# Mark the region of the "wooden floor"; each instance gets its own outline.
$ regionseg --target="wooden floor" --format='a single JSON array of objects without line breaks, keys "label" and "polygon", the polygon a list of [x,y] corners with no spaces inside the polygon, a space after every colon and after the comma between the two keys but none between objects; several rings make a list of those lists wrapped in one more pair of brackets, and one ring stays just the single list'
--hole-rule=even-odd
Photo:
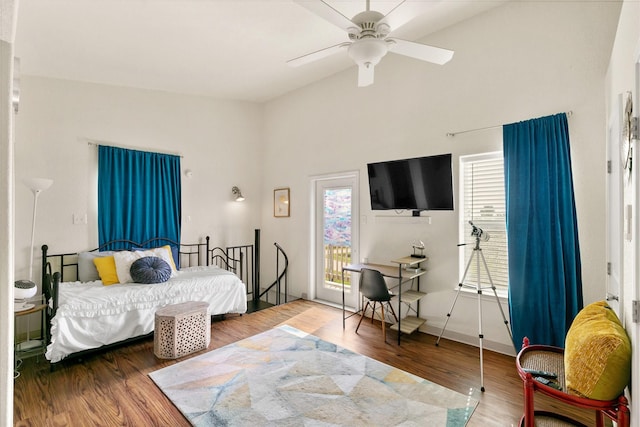
[{"label": "wooden floor", "polygon": [[[397,345],[395,332],[388,333],[387,342],[383,344],[379,322],[363,322],[358,334],[354,333],[358,318],[354,316],[347,320],[346,329],[342,328],[342,312],[337,309],[308,301],[298,300],[284,305],[212,322],[212,339],[208,351],[217,348],[283,324],[287,324],[354,351],[399,368],[464,394],[472,393],[479,396],[480,402],[468,425],[473,426],[517,426],[522,413],[522,384],[516,372],[514,358],[484,350],[484,393],[479,392],[480,384],[479,348],[442,339],[438,347],[434,346],[436,337],[421,333],[403,336],[401,346]],[[143,341],[76,361],[61,363],[51,372],[48,361],[28,359],[15,382],[14,421],[17,426],[189,426],[188,422],[147,376],[150,372],[177,362],[157,359],[153,353],[153,339]],[[541,396],[535,398],[539,409],[565,412],[588,425],[593,425],[593,415],[554,403]]]}]

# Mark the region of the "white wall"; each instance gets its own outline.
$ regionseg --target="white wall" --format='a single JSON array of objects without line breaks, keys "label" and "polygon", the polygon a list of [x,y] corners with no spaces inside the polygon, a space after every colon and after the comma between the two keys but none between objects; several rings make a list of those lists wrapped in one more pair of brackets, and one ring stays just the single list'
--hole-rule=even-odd
[{"label": "white wall", "polygon": [[[39,283],[40,245],[47,243],[52,254],[97,247],[97,148],[88,144],[87,139],[151,151],[178,153],[182,155],[182,170],[192,170],[191,179],[182,174],[182,242],[193,242],[210,235],[214,245],[233,245],[253,242],[253,229],[259,227],[260,217],[257,209],[262,205],[260,180],[263,173],[261,158],[263,126],[261,104],[215,100],[207,98],[34,77],[23,77],[20,113],[16,119],[16,277],[27,277],[31,228],[32,193],[20,182],[25,177],[46,177],[54,180],[54,185],[39,196],[35,244],[34,279]],[[231,191],[233,185],[239,186],[247,200],[242,203],[233,202]],[[87,214],[87,225],[73,225],[73,213]]]},{"label": "white wall", "polygon": [[[390,54],[376,67],[376,83],[368,88],[357,88],[355,67],[269,103],[266,107],[264,195],[278,186],[291,186],[292,217],[288,219],[272,218],[270,199],[264,199],[262,225],[265,242],[278,241],[291,256],[290,285],[297,295],[308,291],[310,216],[309,176],[346,170],[361,170],[360,213],[367,221],[361,223],[360,255],[372,261],[385,262],[410,253],[412,241],[419,238],[425,242],[430,259],[426,281],[433,292],[423,300],[422,314],[427,320],[427,331],[440,332],[452,301],[459,277],[457,244],[466,238],[458,235],[458,212],[430,212],[432,225],[421,225],[375,221],[376,212],[370,211],[366,166],[367,162],[453,152],[456,181],[458,156],[501,149],[501,129],[470,133],[449,138],[446,133],[514,122],[570,110],[574,113],[569,122],[582,260],[585,304],[603,298],[605,287],[604,203],[605,187],[605,118],[603,82],[620,6],[610,2],[512,2],[436,34],[423,41],[456,50],[453,60],[444,66],[437,66]],[[477,344],[478,329],[476,295],[459,300],[447,328],[451,336]],[[484,306],[485,346],[514,353],[495,301],[489,300]],[[275,276],[266,265],[264,275]]]}]

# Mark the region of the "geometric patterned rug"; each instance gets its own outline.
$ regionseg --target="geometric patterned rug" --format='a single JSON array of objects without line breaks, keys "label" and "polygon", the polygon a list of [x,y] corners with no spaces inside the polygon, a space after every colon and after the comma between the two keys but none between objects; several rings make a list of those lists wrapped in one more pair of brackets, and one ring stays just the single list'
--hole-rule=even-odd
[{"label": "geometric patterned rug", "polygon": [[194,426],[443,426],[452,427],[465,426],[478,404],[477,400],[433,383],[414,375],[325,341],[289,326],[285,325],[150,373],[152,380]]}]

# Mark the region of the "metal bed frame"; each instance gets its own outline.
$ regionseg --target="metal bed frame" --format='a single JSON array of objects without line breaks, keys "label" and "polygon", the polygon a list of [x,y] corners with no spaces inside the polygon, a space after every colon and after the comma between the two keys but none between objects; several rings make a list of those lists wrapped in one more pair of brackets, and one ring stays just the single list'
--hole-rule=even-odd
[{"label": "metal bed frame", "polygon": [[[247,300],[257,297],[259,288],[259,254],[260,230],[255,230],[254,244],[225,247],[210,247],[210,237],[206,235],[204,243],[195,243],[187,244],[179,243],[167,238],[153,238],[141,243],[125,240],[113,240],[87,252],[95,252],[112,247],[117,247],[121,250],[129,250],[133,248],[150,248],[168,245],[179,248],[180,267],[214,265],[234,273],[246,284]],[[76,281],[78,276],[78,252],[71,253],[53,254],[48,253],[48,245],[41,246],[42,254],[42,291],[45,298],[49,303],[45,311],[46,323],[46,342],[50,344],[51,334],[51,320],[55,315],[58,308],[58,298],[59,283],[65,281]],[[153,336],[153,332],[149,334],[130,338],[120,342],[72,354],[59,363],[71,359],[75,359]]]}]

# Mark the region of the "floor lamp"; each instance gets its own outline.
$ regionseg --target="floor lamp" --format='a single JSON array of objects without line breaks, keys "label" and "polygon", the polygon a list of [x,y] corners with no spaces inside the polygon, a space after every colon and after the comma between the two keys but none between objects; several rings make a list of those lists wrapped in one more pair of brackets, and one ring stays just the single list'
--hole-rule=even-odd
[{"label": "floor lamp", "polygon": [[[53,184],[53,180],[42,178],[29,178],[22,181],[32,192],[34,196],[30,252],[29,275],[29,280],[19,280],[15,282],[14,291],[14,299],[24,301],[20,304],[14,303],[14,311],[23,311],[32,308],[34,304],[27,304],[26,301],[37,293],[37,287],[33,280],[33,263],[34,253],[35,231],[37,207],[38,198],[39,194],[47,189]],[[38,341],[31,343],[29,336],[29,325],[27,322],[27,341],[21,344],[22,348],[39,345]]]},{"label": "floor lamp", "polygon": [[33,282],[33,268],[34,246],[36,219],[38,196],[53,184],[53,180],[42,178],[30,178],[23,181],[26,186],[30,188],[34,196],[31,239],[30,251],[29,280]]}]

